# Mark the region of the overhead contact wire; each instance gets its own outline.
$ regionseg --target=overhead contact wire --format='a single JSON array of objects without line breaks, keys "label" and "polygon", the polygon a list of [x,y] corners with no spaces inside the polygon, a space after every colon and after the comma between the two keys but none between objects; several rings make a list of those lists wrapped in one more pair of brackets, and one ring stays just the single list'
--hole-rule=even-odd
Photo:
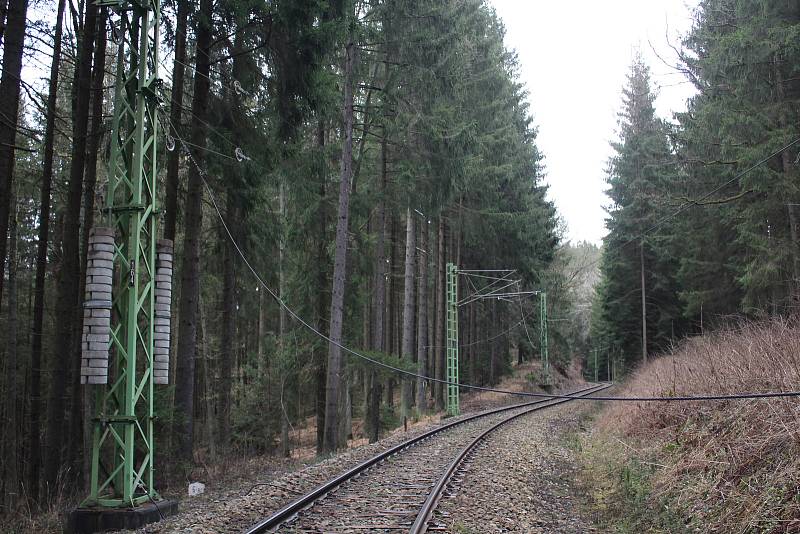
[{"label": "overhead contact wire", "polygon": [[282,300],[278,294],[264,281],[252,265],[229,229],[213,191],[206,179],[207,175],[197,162],[183,138],[177,136],[183,147],[199,174],[226,235],[248,269],[260,284],[280,306],[286,310],[288,314],[316,336],[339,348],[346,353],[377,366],[405,376],[477,391],[498,393],[525,397],[557,399],[566,399],[633,402],[710,401],[744,399],[757,399],[791,397],[800,397],[800,391],[733,394],[725,395],[714,395],[653,397],[627,397],[607,396],[587,398],[569,395],[512,391],[459,383],[427,376],[395,367],[365,355],[339,342],[333,340],[305,320]]}]

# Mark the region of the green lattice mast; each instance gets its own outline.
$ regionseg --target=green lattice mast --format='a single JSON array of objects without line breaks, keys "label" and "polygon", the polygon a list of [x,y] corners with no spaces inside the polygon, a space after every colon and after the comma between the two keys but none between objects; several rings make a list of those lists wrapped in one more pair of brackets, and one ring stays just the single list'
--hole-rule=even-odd
[{"label": "green lattice mast", "polygon": [[458,318],[457,295],[457,267],[451,263],[447,263],[447,301],[446,318],[447,340],[446,369],[447,386],[446,407],[448,415],[458,415],[460,411],[459,402],[459,389],[457,385],[459,379],[458,366]]},{"label": "green lattice mast", "polygon": [[[166,383],[168,372],[169,300],[172,264],[171,242],[157,242],[157,128],[160,0],[100,0],[99,4],[110,8],[116,14],[113,35],[118,48],[108,187],[103,208],[105,228],[94,229],[90,248],[85,309],[82,380],[96,390],[91,467],[90,495],[82,505],[109,508],[134,507],[159,498],[154,488],[154,383]],[[107,327],[101,319],[109,315]],[[104,354],[107,367],[102,368]],[[107,282],[109,294],[102,285]]]},{"label": "green lattice mast", "polygon": [[545,291],[540,292],[540,347],[542,368],[544,383],[549,385],[550,381],[549,357],[548,350],[548,333],[547,328],[548,324],[547,313],[547,295]]}]

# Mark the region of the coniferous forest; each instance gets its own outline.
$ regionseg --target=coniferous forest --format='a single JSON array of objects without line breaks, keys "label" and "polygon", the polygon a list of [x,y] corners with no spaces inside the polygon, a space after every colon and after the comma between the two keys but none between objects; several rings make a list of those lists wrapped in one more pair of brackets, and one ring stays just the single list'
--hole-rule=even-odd
[{"label": "coniferous forest", "polygon": [[[341,349],[341,344],[386,365],[445,380],[445,291],[447,263],[466,269],[514,269],[519,290],[547,291],[550,360],[558,370],[579,361],[588,376],[628,370],[685,339],[742,317],[792,316],[798,307],[800,168],[800,3],[763,0],[701,0],[691,30],[676,47],[678,68],[697,90],[684,114],[657,117],[649,66],[637,55],[621,91],[619,122],[607,168],[608,234],[601,246],[571,242],[546,188],[546,156],[537,148],[536,102],[520,81],[517,55],[504,44],[504,26],[486,0],[279,0],[162,0],[162,37],[158,59],[158,194],[160,235],[174,242],[169,384],[156,386],[156,446],[162,486],[185,484],[199,464],[262,455],[291,456],[306,429],[317,455],[335,453],[356,437],[373,441],[405,421],[444,408],[445,388],[438,382],[407,378]],[[2,65],[0,86],[0,382],[2,515],[42,509],[85,490],[94,399],[80,383],[83,307],[90,230],[101,220],[108,177],[119,32],[113,7],[85,0],[7,0],[0,2]],[[539,300],[475,301],[460,308],[460,382],[495,386],[517,363],[539,359]]]},{"label": "coniferous forest", "polygon": [[[342,353],[301,323],[382,362],[442,379],[444,371],[444,276],[447,261],[468,268],[516,269],[527,288],[551,287],[553,305],[568,309],[576,284],[561,275],[576,261],[562,242],[555,208],[545,197],[542,162],[524,88],[517,80],[515,55],[503,46],[503,26],[483,1],[261,2],[176,0],[163,3],[158,162],[162,236],[175,242],[170,384],[157,387],[157,448],[164,471],[182,481],[198,459],[222,455],[291,454],[296,428],[313,424],[319,453],[345,448],[354,416],[364,422],[357,432],[371,440],[409,416],[442,407],[442,385],[408,380]],[[24,503],[44,505],[64,492],[80,491],[84,480],[92,399],[80,384],[81,314],[89,230],[100,217],[107,179],[118,29],[111,9],[93,2],[59,2],[54,14],[47,3],[11,0],[4,15],[2,101],[2,254],[5,264],[2,291],[3,490],[6,512]],[[521,359],[536,357],[537,302],[520,305],[477,302],[466,307],[461,332],[471,343],[463,358],[463,381],[491,385],[510,369],[509,345],[519,346]],[[556,362],[567,363],[575,338],[564,325],[551,351]],[[531,335],[519,328],[490,342],[482,341],[520,321],[522,312],[530,323]],[[266,289],[271,288],[299,317],[279,305]]]},{"label": "coniferous forest", "polygon": [[648,66],[639,58],[634,60],[624,87],[617,139],[607,171],[609,205],[600,281],[593,307],[592,338],[606,358],[623,360],[629,365],[670,348],[679,339],[748,318],[797,315],[799,264],[797,213],[798,182],[798,117],[800,58],[800,4],[778,2],[712,0],[700,2],[694,14],[694,24],[678,50],[681,61],[677,66],[698,92],[688,101],[688,110],[666,120],[654,114],[655,93]]}]

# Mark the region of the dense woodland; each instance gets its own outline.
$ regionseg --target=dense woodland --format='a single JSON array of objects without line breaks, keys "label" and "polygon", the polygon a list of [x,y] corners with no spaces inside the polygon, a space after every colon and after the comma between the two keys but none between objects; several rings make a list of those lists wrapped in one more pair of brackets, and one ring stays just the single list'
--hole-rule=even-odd
[{"label": "dense woodland", "polygon": [[[702,0],[691,32],[675,45],[681,71],[697,91],[684,114],[660,119],[654,111],[655,90],[645,61],[636,57],[624,86],[617,137],[608,166],[608,234],[602,247],[570,244],[545,187],[546,158],[536,146],[535,106],[518,80],[516,56],[503,45],[503,26],[484,0],[286,0],[163,0],[162,21],[159,188],[162,236],[175,242],[170,385],[158,386],[157,443],[160,486],[185,481],[206,458],[289,455],[293,448],[309,445],[322,455],[346,447],[350,436],[378,440],[382,431],[443,405],[442,384],[390,372],[342,350],[340,344],[394,367],[437,378],[444,378],[444,268],[449,261],[465,269],[516,269],[520,289],[548,291],[550,358],[560,368],[598,348],[600,378],[606,378],[614,358],[620,371],[668,348],[677,340],[744,316],[792,315],[797,305],[800,258],[797,230],[800,69],[800,5],[768,0]],[[0,356],[2,513],[34,509],[83,492],[92,401],[79,379],[81,310],[89,231],[98,219],[107,182],[117,40],[114,11],[86,0],[2,0],[0,102]],[[511,301],[477,301],[460,308],[461,382],[494,385],[517,362],[539,358],[537,296]],[[310,444],[299,442],[300,428],[317,433]],[[475,289],[462,280],[462,293]]]},{"label": "dense woodland", "polygon": [[679,339],[747,318],[797,315],[800,276],[800,250],[798,246],[798,226],[800,130],[800,3],[754,0],[703,0],[695,11],[693,28],[675,48],[681,61],[675,66],[698,91],[689,101],[687,111],[667,120],[657,117],[654,110],[655,91],[647,65],[639,58],[634,61],[625,85],[614,152],[606,171],[610,201],[601,263],[601,279],[593,306],[592,344],[600,350],[600,377],[605,378],[609,359],[632,364],[669,348]]},{"label": "dense woodland", "polygon": [[[443,407],[442,384],[406,379],[343,352],[302,324],[267,292],[270,287],[303,321],[331,339],[393,366],[442,379],[444,372],[444,271],[447,261],[471,269],[516,269],[523,290],[547,290],[554,323],[550,328],[550,358],[560,367],[586,343],[590,311],[572,304],[590,299],[586,265],[598,252],[596,247],[563,243],[563,229],[543,184],[544,167],[525,90],[517,80],[516,57],[503,46],[503,25],[483,0],[382,0],[350,1],[168,0],[163,1],[159,170],[163,236],[176,242],[170,385],[157,387],[157,465],[160,487],[186,480],[196,462],[225,455],[290,454],[299,428],[316,428],[316,450],[323,454],[345,447],[350,436],[374,439],[406,418]],[[0,255],[2,259],[0,331],[3,513],[45,505],[64,495],[81,495],[85,477],[92,398],[79,383],[81,311],[88,233],[99,216],[106,184],[117,42],[115,12],[90,1],[1,1],[3,59],[0,86]],[[538,300],[477,302],[461,308],[461,378],[464,383],[493,384],[517,361],[538,358]]]}]

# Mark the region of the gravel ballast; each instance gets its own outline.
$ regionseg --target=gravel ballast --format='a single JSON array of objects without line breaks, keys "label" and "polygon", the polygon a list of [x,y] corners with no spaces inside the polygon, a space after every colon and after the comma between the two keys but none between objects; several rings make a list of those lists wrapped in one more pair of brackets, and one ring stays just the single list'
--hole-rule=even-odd
[{"label": "gravel ballast", "polygon": [[590,404],[579,402],[556,407],[531,414],[505,425],[489,436],[468,461],[468,465],[457,477],[457,482],[442,499],[435,515],[435,523],[446,527],[446,532],[462,534],[517,533],[575,533],[598,532],[582,509],[577,487],[574,482],[578,476],[574,452],[567,446],[565,438],[571,433],[580,430],[580,420]]},{"label": "gravel ballast", "polygon": [[[435,417],[426,421],[421,421],[409,428],[409,432],[396,431],[374,444],[358,446],[327,459],[316,460],[304,465],[299,462],[267,462],[263,465],[255,459],[242,473],[237,468],[233,477],[225,476],[223,480],[205,479],[206,493],[196,497],[181,499],[180,511],[177,515],[147,526],[137,531],[141,533],[193,533],[201,534],[241,532],[305,493],[377,453],[445,422]],[[493,407],[518,403],[529,399],[499,395],[479,395],[462,405],[464,409],[473,413]],[[527,416],[522,420],[527,421],[548,415],[549,409],[537,416]],[[567,390],[573,390],[582,384],[570,383],[565,385]],[[514,389],[526,387],[524,381],[520,384],[508,384]]]},{"label": "gravel ballast", "polygon": [[[441,424],[437,422],[417,425],[407,432],[396,432],[373,444],[363,445],[288,473],[265,472],[260,480],[256,473],[248,482],[223,489],[214,487],[214,481],[203,481],[208,483],[207,493],[197,497],[181,499],[179,514],[149,525],[137,531],[141,533],[182,533],[203,534],[240,533],[303,494],[379,452]],[[506,397],[501,405],[518,403],[526,399]],[[496,404],[489,402],[485,407]]]}]

